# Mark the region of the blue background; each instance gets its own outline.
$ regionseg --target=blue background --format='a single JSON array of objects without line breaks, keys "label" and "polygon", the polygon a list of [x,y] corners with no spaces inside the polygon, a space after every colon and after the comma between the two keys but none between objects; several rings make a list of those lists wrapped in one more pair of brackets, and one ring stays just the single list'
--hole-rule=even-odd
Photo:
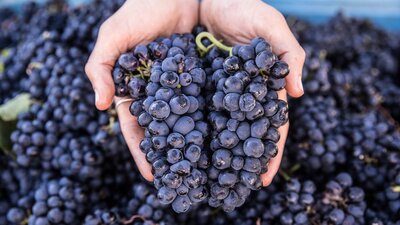
[{"label": "blue background", "polygon": [[[326,21],[330,17],[336,14],[341,9],[346,15],[364,18],[369,18],[379,25],[387,29],[400,31],[400,0],[263,0],[275,7],[286,15],[292,15],[317,23]],[[0,0],[0,6],[11,6],[17,9],[22,3],[28,0]],[[78,5],[89,1],[87,0],[69,0],[70,3],[74,5]],[[36,0],[36,2],[45,2],[45,0]]]}]

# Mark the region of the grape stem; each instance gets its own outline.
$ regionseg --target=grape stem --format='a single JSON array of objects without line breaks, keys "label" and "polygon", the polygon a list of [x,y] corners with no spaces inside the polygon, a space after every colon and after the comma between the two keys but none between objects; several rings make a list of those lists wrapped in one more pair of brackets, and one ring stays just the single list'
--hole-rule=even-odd
[{"label": "grape stem", "polygon": [[[128,219],[122,219],[121,223],[122,222],[124,224],[130,224],[134,222],[135,220],[146,221],[144,217],[140,215],[134,215]],[[150,223],[153,225],[159,225],[156,223]]]},{"label": "grape stem", "polygon": [[201,53],[205,53],[204,54],[208,52],[210,48],[205,47],[201,41],[204,38],[208,38],[213,45],[224,51],[230,52],[229,53],[230,57],[232,54],[232,50],[233,48],[223,44],[223,43],[215,38],[211,33],[207,32],[202,32],[198,34],[195,41],[196,41],[196,45],[197,45]]}]

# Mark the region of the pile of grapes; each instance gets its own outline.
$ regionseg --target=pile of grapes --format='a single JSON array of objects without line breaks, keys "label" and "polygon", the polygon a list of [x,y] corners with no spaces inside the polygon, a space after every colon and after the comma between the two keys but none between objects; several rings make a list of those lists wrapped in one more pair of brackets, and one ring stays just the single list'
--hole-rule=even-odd
[{"label": "pile of grapes", "polygon": [[[391,225],[400,224],[400,51],[400,35],[380,29],[366,20],[355,19],[339,14],[326,23],[315,25],[289,17],[288,24],[308,54],[302,76],[306,95],[298,99],[279,100],[279,91],[285,88],[285,77],[291,68],[272,53],[274,48],[261,38],[256,38],[246,45],[226,46],[200,26],[190,33],[161,37],[146,45],[138,45],[118,58],[112,73],[117,97],[132,98],[130,110],[144,130],[144,137],[139,147],[152,167],[155,182],[149,183],[141,178],[122,136],[115,108],[100,112],[95,108],[93,91],[83,69],[94,43],[100,24],[117,10],[123,1],[94,0],[90,5],[72,7],[60,1],[49,1],[46,5],[26,4],[18,14],[6,8],[0,10],[0,224],[15,225],[32,225],[81,224],[85,225],[218,224],[274,224],[325,225],[356,224]],[[264,189],[260,175],[268,171],[268,164],[278,153],[277,143],[281,140],[280,128],[289,122],[290,126],[280,170],[270,185]]]}]

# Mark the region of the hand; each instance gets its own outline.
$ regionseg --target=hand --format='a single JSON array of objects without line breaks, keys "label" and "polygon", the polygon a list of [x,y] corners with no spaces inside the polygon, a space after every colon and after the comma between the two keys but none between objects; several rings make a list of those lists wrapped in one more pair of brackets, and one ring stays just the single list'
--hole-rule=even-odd
[{"label": "hand", "polygon": [[[254,38],[259,36],[264,38],[268,41],[276,55],[290,66],[290,72],[286,79],[287,83],[286,90],[292,97],[299,97],[304,94],[301,79],[301,73],[305,58],[305,53],[291,32],[282,14],[272,7],[259,0],[249,0],[245,1],[241,0],[203,0],[200,6],[200,23],[206,26],[209,31],[229,44],[248,44]],[[287,124],[279,129],[281,136],[278,146],[279,150],[278,154],[275,158],[271,160],[268,166],[268,172],[262,175],[263,185],[268,186],[277,172],[281,161],[289,125]],[[287,101],[286,91],[280,91],[279,98]]]},{"label": "hand", "polygon": [[[86,65],[85,70],[91,82],[95,92],[96,100],[96,107],[100,110],[104,110],[110,107],[112,103],[115,90],[111,72],[115,62],[121,53],[126,52],[138,44],[145,44],[161,36],[168,36],[174,33],[183,33],[190,32],[198,22],[198,10],[199,6],[197,0],[127,0],[121,8],[101,25],[95,47]],[[151,181],[153,178],[151,171],[151,167],[147,162],[144,155],[139,148],[139,144],[144,135],[143,129],[138,126],[136,120],[129,112],[129,102],[124,102],[117,107],[118,115],[121,122],[121,129],[133,157],[141,173],[146,180]]]}]

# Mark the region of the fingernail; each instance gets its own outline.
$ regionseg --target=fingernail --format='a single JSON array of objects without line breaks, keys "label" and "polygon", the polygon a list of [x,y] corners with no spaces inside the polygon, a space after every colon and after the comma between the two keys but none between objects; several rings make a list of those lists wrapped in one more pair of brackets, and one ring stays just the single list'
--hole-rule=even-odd
[{"label": "fingernail", "polygon": [[98,92],[95,90],[94,89],[95,95],[95,103],[98,103],[99,97]]},{"label": "fingernail", "polygon": [[301,92],[304,92],[302,81],[301,79],[298,79],[297,86],[300,91],[301,89]]}]

